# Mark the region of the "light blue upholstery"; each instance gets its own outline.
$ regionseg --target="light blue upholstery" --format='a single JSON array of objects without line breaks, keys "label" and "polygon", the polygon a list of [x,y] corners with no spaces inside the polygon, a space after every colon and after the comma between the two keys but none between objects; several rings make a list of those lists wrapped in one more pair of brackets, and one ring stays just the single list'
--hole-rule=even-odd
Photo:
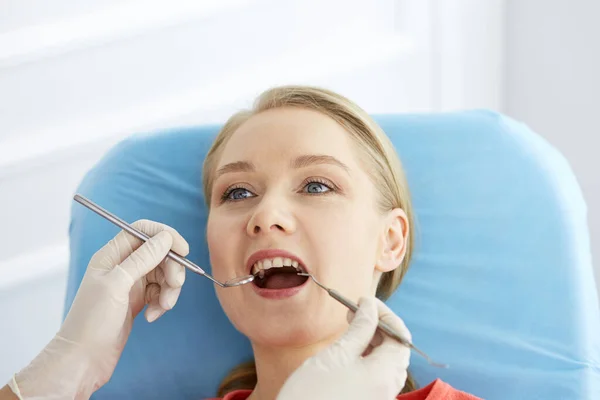
[{"label": "light blue upholstery", "polygon": [[[392,139],[405,165],[418,219],[416,253],[411,268],[398,292],[388,302],[410,327],[415,343],[437,360],[452,365],[448,371],[432,368],[414,354],[411,369],[422,386],[438,377],[459,388],[490,400],[521,399],[600,399],[600,318],[592,271],[585,205],[578,185],[565,158],[525,126],[488,110],[444,114],[375,116],[377,120]],[[230,368],[252,356],[247,340],[233,329],[220,307],[209,280],[189,273],[177,307],[152,325],[139,318],[111,381],[93,397],[97,399],[198,399],[215,395],[217,385]],[[201,164],[218,126],[202,126],[136,135],[117,145],[87,175],[77,191],[130,222],[143,218],[164,222],[180,231],[191,245],[190,260],[209,268],[205,234],[207,213],[201,188]],[[67,301],[70,306],[91,255],[119,231],[116,227],[74,202],[70,232],[71,254]]]}]

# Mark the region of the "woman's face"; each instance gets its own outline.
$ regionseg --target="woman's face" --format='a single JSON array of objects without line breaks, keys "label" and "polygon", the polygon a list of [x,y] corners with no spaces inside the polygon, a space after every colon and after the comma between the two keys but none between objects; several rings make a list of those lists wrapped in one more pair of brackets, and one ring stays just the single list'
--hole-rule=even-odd
[{"label": "woman's face", "polygon": [[[381,272],[398,266],[399,259],[390,260],[389,251],[404,252],[406,229],[406,217],[399,209],[390,214],[378,211],[376,190],[359,159],[356,147],[349,133],[332,119],[315,111],[296,108],[280,108],[263,112],[252,117],[236,130],[223,149],[215,171],[207,233],[213,275],[221,281],[264,268],[266,278],[244,286],[217,290],[217,294],[224,310],[234,325],[254,343],[273,346],[301,346],[332,340],[347,328],[346,316],[347,310],[311,281],[289,272],[296,266],[313,274],[318,280],[355,301],[364,295],[373,295]],[[287,268],[278,268],[282,265],[293,264]]]}]

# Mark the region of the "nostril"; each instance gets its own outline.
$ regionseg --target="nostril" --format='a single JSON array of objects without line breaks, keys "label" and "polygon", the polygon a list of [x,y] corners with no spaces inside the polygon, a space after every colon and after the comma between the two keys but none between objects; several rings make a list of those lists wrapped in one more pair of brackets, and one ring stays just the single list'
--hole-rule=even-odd
[{"label": "nostril", "polygon": [[[264,230],[266,232],[270,230],[271,231],[278,231],[285,232],[286,230],[283,225],[277,224],[271,224],[269,228]],[[263,230],[260,224],[258,224],[253,227],[252,231],[254,235],[261,233]]]}]

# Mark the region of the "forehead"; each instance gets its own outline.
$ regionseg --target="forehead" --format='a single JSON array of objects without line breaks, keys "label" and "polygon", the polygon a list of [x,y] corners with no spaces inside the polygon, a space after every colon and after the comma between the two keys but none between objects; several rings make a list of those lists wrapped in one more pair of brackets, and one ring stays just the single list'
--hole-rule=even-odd
[{"label": "forehead", "polygon": [[265,111],[253,116],[239,127],[233,134],[225,147],[221,156],[220,164],[244,160],[267,155],[271,158],[288,158],[300,154],[323,154],[330,155],[350,163],[353,158],[352,143],[350,135],[344,128],[331,118],[317,111],[298,108],[280,108]]}]

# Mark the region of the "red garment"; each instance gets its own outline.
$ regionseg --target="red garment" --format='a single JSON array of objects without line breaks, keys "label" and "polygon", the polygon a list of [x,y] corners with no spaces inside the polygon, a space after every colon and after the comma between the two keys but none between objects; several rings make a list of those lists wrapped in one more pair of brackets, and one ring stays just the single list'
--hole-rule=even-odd
[{"label": "red garment", "polygon": [[[438,378],[427,386],[412,392],[400,395],[397,396],[397,400],[481,400],[480,398],[455,389]],[[251,390],[238,390],[227,394],[223,399],[209,399],[212,400],[246,400],[252,392]]]}]

